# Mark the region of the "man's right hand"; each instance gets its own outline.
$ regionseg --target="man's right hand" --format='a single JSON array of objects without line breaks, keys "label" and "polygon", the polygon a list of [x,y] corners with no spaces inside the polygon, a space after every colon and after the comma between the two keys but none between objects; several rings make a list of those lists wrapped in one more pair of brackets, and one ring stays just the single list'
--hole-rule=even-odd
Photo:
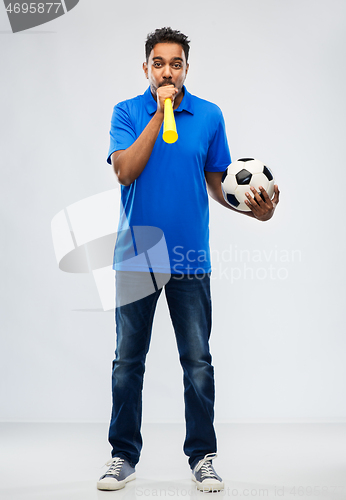
[{"label": "man's right hand", "polygon": [[178,89],[173,85],[163,85],[157,89],[157,112],[163,114],[164,112],[164,103],[167,98],[169,98],[172,100],[172,104],[174,103],[174,99],[177,93],[178,93]]}]

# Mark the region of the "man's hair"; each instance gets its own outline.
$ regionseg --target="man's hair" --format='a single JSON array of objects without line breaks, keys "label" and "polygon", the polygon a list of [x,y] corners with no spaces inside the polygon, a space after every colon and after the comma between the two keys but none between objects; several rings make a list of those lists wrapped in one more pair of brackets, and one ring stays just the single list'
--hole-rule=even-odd
[{"label": "man's hair", "polygon": [[181,45],[183,49],[185,54],[186,62],[188,61],[189,49],[189,42],[188,37],[180,32],[169,27],[165,27],[163,28],[157,29],[153,32],[148,34],[145,45],[145,49],[146,61],[148,61],[149,56],[152,50],[156,44],[161,43],[176,43]]}]

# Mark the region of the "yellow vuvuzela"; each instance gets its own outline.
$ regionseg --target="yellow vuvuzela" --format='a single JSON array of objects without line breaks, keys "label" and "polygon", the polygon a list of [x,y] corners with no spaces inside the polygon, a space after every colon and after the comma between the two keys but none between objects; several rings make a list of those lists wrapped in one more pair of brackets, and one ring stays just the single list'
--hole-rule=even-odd
[{"label": "yellow vuvuzela", "polygon": [[172,100],[169,98],[167,98],[164,103],[164,113],[163,136],[163,140],[167,143],[173,143],[177,141],[178,137],[172,104]]}]

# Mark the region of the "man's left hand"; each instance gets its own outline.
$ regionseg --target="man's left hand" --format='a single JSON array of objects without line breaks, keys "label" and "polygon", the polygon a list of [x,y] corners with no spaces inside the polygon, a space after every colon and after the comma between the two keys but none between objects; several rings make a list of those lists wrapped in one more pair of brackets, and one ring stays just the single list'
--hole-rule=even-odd
[{"label": "man's left hand", "polygon": [[254,217],[261,221],[266,221],[270,219],[273,215],[276,207],[279,201],[279,192],[278,185],[274,185],[274,195],[272,199],[270,199],[265,189],[260,185],[259,189],[263,197],[263,199],[254,187],[250,188],[253,194],[253,198],[248,192],[246,193],[247,199],[245,202],[250,209]]}]

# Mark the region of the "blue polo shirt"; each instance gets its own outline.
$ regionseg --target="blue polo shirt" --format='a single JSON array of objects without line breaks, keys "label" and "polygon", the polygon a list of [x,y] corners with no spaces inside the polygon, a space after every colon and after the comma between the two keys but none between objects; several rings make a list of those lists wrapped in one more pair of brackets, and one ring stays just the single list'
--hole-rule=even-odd
[{"label": "blue polo shirt", "polygon": [[[172,144],[165,143],[162,138],[162,127],[148,162],[139,177],[129,186],[121,186],[121,199],[122,207],[114,256],[114,270],[122,269],[125,261],[130,262],[133,270],[148,271],[147,262],[131,258],[138,253],[133,228],[141,226],[159,228],[163,233],[169,256],[169,264],[156,253],[155,271],[176,274],[195,274],[211,272],[209,241],[209,212],[208,197],[204,171],[217,172],[224,171],[231,162],[224,121],[221,110],[214,104],[190,94],[184,86],[184,96],[179,106],[174,112],[178,136],[178,140]],[[156,112],[157,104],[152,95],[149,87],[145,93],[132,99],[121,102],[114,107],[111,124],[110,137],[110,146],[107,161],[111,164],[110,154],[118,150],[125,150],[133,144]]]}]

